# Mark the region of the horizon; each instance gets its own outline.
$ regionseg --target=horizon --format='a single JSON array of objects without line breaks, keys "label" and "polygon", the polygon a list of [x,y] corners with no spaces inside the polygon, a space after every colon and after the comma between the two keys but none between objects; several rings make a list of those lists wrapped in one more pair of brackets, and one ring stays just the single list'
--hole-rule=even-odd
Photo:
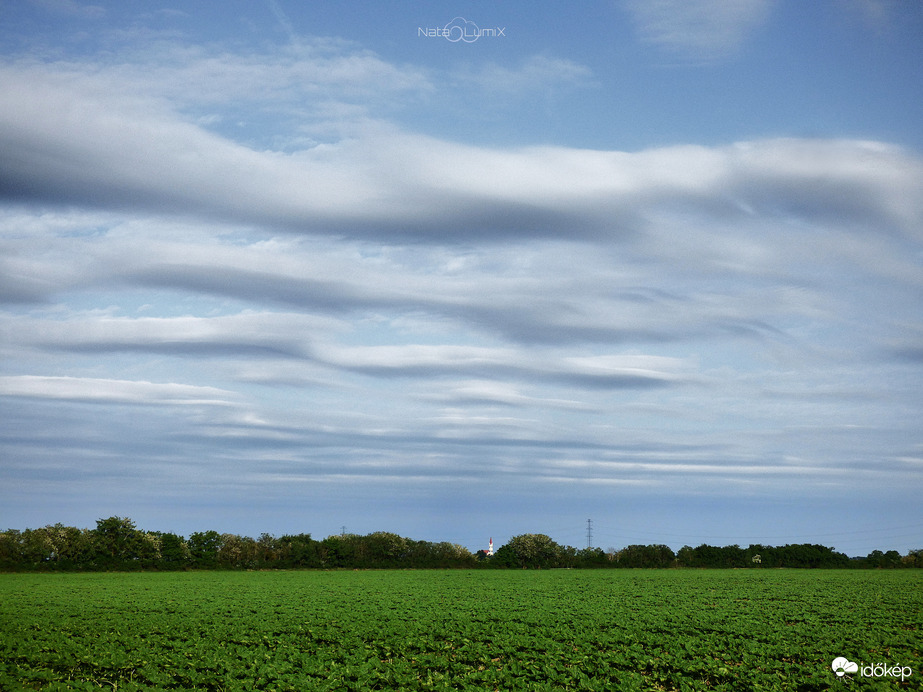
[{"label": "horizon", "polygon": [[[580,550],[588,549],[601,550],[609,554],[616,553],[630,546],[666,546],[676,553],[681,549],[687,547],[695,548],[705,545],[716,547],[737,547],[744,549],[754,546],[766,548],[779,548],[791,545],[818,545],[846,555],[851,559],[865,558],[874,551],[889,552],[876,547],[865,554],[848,554],[822,541],[812,540],[788,541],[776,544],[768,544],[757,541],[752,541],[746,544],[728,544],[703,542],[696,545],[684,544],[680,545],[662,541],[658,541],[605,546],[594,543],[590,545],[574,545],[553,536],[547,536],[562,547]],[[492,535],[481,548],[438,539],[418,539],[411,535],[395,534],[406,540],[436,543],[451,543],[464,548],[473,554],[481,552],[487,553],[492,548],[494,553],[513,539],[521,535],[547,535],[540,532],[526,532],[516,536],[510,535],[505,540],[494,543]],[[257,541],[263,534],[247,535],[221,531],[214,527],[185,534],[139,526],[129,517],[101,517],[99,521],[106,519],[126,519],[132,523],[134,529],[143,533],[159,535],[172,534],[188,542],[192,534],[213,531],[223,536],[230,535]],[[340,532],[329,534],[321,538],[310,531],[284,531],[277,534],[268,534],[274,539],[290,536],[304,535],[317,542],[336,537],[356,537],[361,538],[378,533],[396,533],[382,530],[359,533],[349,531],[347,526],[342,526]],[[46,524],[42,526],[11,528],[16,531],[33,530],[56,526],[53,524]],[[75,526],[78,530],[91,531],[96,529],[88,526]],[[908,553],[921,549],[909,549]]]},{"label": "horizon", "polygon": [[588,0],[578,12],[514,1],[419,4],[244,2],[176,8],[90,0],[31,0],[0,11],[0,526],[85,525],[113,515],[184,536],[216,526],[239,535],[380,530],[475,548],[485,538],[543,532],[561,544],[579,546],[590,516],[600,545],[742,545],[816,542],[850,555],[923,548],[923,91],[923,2],[755,0]]}]

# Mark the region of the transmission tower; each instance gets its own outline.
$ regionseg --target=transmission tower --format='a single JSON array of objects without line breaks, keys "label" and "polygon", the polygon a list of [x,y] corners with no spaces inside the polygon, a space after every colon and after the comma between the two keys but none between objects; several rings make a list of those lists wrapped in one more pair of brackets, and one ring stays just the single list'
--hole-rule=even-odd
[{"label": "transmission tower", "polygon": [[592,519],[587,519],[587,549],[591,548],[592,540]]}]

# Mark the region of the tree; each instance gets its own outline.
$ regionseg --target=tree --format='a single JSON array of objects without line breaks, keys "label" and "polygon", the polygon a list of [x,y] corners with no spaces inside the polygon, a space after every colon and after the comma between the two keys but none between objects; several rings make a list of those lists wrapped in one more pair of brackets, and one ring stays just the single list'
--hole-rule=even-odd
[{"label": "tree", "polygon": [[901,566],[901,557],[898,551],[894,550],[889,550],[884,555],[883,562],[883,566],[887,568],[895,568]]},{"label": "tree", "polygon": [[788,544],[775,550],[779,566],[794,568],[828,568],[845,567],[849,565],[849,558],[844,554],[836,552],[831,548],[815,544]]},{"label": "tree", "polygon": [[524,568],[543,568],[564,566],[565,550],[548,536],[543,534],[523,534],[512,538],[496,552],[495,561],[498,566],[514,566]]},{"label": "tree", "polygon": [[576,566],[589,568],[606,567],[611,566],[612,562],[608,554],[600,548],[595,548],[590,547],[579,550],[576,554]]},{"label": "tree", "polygon": [[353,534],[330,535],[322,541],[318,551],[322,566],[331,568],[344,567],[354,567],[359,566],[362,556],[359,546],[359,537]]},{"label": "tree", "polygon": [[369,534],[361,539],[364,546],[365,566],[376,567],[393,567],[398,566],[407,553],[408,543],[406,539],[394,533],[380,531]]},{"label": "tree", "polygon": [[54,566],[59,569],[72,569],[85,566],[92,560],[94,541],[94,535],[90,530],[67,526],[59,523],[47,526],[42,529],[46,534],[52,550],[51,560],[55,563]]},{"label": "tree", "polygon": [[[769,568],[781,567],[781,558],[779,549],[769,546],[758,544],[750,544],[745,552],[746,558],[750,566],[754,567]],[[758,562],[753,558],[759,556]]]},{"label": "tree", "polygon": [[448,542],[431,543],[431,560],[428,566],[444,568],[470,567],[476,565],[476,558],[466,547]]},{"label": "tree", "polygon": [[873,550],[866,558],[867,567],[881,569],[891,569],[902,565],[900,554],[895,550],[884,552],[880,550]]},{"label": "tree", "polygon": [[221,535],[220,544],[215,558],[217,563],[224,568],[243,569],[253,569],[257,564],[259,553],[259,545],[251,538],[227,533]]},{"label": "tree", "polygon": [[0,568],[9,569],[24,567],[23,544],[22,533],[18,530],[12,528],[0,533]]},{"label": "tree", "polygon": [[50,538],[44,530],[40,529],[25,529],[21,535],[21,555],[23,563],[33,568],[41,567],[46,568],[49,562],[53,559],[54,551]]},{"label": "tree", "polygon": [[88,530],[65,526],[59,523],[36,529],[27,529],[21,532],[13,529],[0,533],[0,567],[9,569],[14,568],[67,569],[84,568],[91,565],[95,548],[94,533]]},{"label": "tree", "polygon": [[182,537],[173,533],[156,533],[155,535],[159,538],[161,547],[161,554],[159,562],[159,567],[170,570],[181,569],[187,566],[191,560],[191,556],[188,545]]},{"label": "tree", "polygon": [[284,568],[303,567],[321,567],[318,551],[319,543],[311,538],[311,534],[298,534],[296,535],[284,535],[277,540],[277,548],[279,552],[279,566]]},{"label": "tree", "polygon": [[213,530],[209,530],[204,532],[196,532],[191,534],[187,542],[193,566],[203,568],[213,568],[217,566],[217,559],[222,540],[221,534]]},{"label": "tree", "polygon": [[160,544],[156,536],[137,530],[132,519],[114,516],[97,521],[97,528],[93,531],[96,557],[101,566],[110,568],[134,569],[151,566],[159,558]]},{"label": "tree", "polygon": [[672,549],[665,545],[658,544],[654,545],[630,545],[617,553],[617,565],[621,567],[660,568],[671,567],[676,557]]},{"label": "tree", "polygon": [[257,562],[260,567],[266,567],[270,568],[276,566],[278,558],[277,542],[274,536],[265,532],[261,534],[256,542],[257,558]]},{"label": "tree", "polygon": [[148,532],[140,532],[140,542],[138,559],[140,562],[140,568],[152,568],[159,562],[161,555],[160,550],[161,546],[159,538],[155,534]]}]

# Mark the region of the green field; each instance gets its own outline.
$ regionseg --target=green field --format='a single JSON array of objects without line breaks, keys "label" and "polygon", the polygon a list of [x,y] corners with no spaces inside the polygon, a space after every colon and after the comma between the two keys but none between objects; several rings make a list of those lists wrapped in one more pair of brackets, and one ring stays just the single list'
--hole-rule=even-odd
[{"label": "green field", "polygon": [[[90,690],[193,689],[202,690],[734,690],[923,689],[920,622],[923,611],[923,573],[917,570],[884,571],[754,570],[343,571],[27,574],[0,574],[0,689]],[[892,676],[873,678],[857,673],[838,679],[829,664],[840,655],[860,665],[909,666],[913,672],[904,682]]]}]

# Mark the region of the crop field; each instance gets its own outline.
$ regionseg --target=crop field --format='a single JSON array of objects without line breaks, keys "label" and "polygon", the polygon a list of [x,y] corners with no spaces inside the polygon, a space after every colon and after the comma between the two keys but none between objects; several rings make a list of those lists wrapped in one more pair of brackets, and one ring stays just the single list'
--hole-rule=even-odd
[{"label": "crop field", "polygon": [[[872,571],[754,570],[338,571],[35,574],[0,574],[0,690],[640,690],[736,690],[923,689],[921,662],[923,575],[919,570]],[[839,656],[857,664],[859,670],[837,677],[830,663]]]}]

